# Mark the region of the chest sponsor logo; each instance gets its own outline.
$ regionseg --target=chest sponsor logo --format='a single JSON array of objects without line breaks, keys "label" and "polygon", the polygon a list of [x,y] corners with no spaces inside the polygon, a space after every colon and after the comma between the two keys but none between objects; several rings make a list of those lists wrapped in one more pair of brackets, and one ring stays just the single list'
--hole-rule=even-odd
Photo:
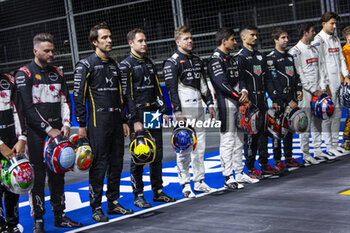
[{"label": "chest sponsor logo", "polygon": [[331,53],[338,53],[339,52],[339,48],[328,48],[328,52]]},{"label": "chest sponsor logo", "polygon": [[41,75],[37,74],[35,76],[36,79],[41,80],[42,79]]},{"label": "chest sponsor logo", "polygon": [[6,79],[5,81],[4,79],[0,81],[0,85],[1,89],[6,90],[8,90],[10,88],[10,84]]},{"label": "chest sponsor logo", "polygon": [[144,76],[144,84],[146,85],[150,85],[151,83],[150,76]]},{"label": "chest sponsor logo", "polygon": [[253,65],[253,72],[257,75],[259,76],[262,72],[261,65]]},{"label": "chest sponsor logo", "polygon": [[290,76],[293,76],[294,75],[294,71],[293,66],[286,66],[285,69],[286,74]]},{"label": "chest sponsor logo", "polygon": [[109,84],[109,87],[113,87],[113,80],[112,79],[114,78],[109,78],[105,77],[106,83],[107,84]]},{"label": "chest sponsor logo", "polygon": [[50,72],[48,75],[49,79],[52,81],[57,81],[58,77],[58,74],[54,73],[55,72]]},{"label": "chest sponsor logo", "polygon": [[273,65],[273,61],[272,60],[268,60],[267,63],[269,66]]},{"label": "chest sponsor logo", "polygon": [[261,55],[257,55],[256,58],[261,61],[262,60],[262,56]]},{"label": "chest sponsor logo", "polygon": [[318,58],[311,58],[306,60],[306,64],[317,63],[318,62]]}]

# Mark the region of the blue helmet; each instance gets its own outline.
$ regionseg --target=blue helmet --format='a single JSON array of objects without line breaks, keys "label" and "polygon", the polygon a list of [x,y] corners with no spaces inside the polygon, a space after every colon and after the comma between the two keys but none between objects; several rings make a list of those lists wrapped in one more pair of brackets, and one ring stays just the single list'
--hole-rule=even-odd
[{"label": "blue helmet", "polygon": [[197,140],[195,130],[189,127],[175,127],[172,134],[171,141],[172,145],[176,153],[185,154],[185,153],[189,153],[194,150],[195,150]]},{"label": "blue helmet", "polygon": [[311,110],[314,115],[318,118],[324,120],[328,119],[333,115],[334,109],[335,107],[333,102],[330,97],[326,94],[322,94],[320,97],[314,96],[312,97],[311,106]]}]

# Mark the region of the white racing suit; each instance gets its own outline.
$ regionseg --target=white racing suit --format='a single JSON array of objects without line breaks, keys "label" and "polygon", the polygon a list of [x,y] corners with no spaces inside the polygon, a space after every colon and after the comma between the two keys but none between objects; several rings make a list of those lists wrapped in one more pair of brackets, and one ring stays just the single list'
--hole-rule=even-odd
[{"label": "white racing suit", "polygon": [[345,77],[349,74],[346,66],[344,57],[342,53],[342,48],[340,43],[339,38],[333,35],[329,35],[322,30],[316,36],[312,44],[316,47],[319,51],[320,56],[325,63],[325,69],[327,77],[329,83],[329,87],[331,94],[332,101],[334,102],[335,108],[334,112],[331,118],[322,122],[322,135],[328,150],[333,147],[338,148],[340,123],[342,111],[342,106],[340,106],[339,93],[341,82],[341,73]]},{"label": "white racing suit", "polygon": [[[310,120],[310,126],[313,144],[315,149],[320,149],[322,142],[321,131],[322,133],[322,120],[318,118],[311,113],[311,103],[314,92],[318,90],[322,90],[326,89],[326,76],[324,68],[323,61],[319,56],[319,52],[318,49],[311,45],[307,45],[300,41],[293,47],[288,51],[294,57],[294,61],[296,69],[299,74],[303,89],[303,100],[299,102],[299,106],[306,112],[308,117]],[[301,134],[301,149],[304,154],[309,154],[309,131]]]},{"label": "white racing suit", "polygon": [[[187,118],[187,122],[200,121],[204,122],[204,113],[205,114],[201,99],[202,97],[207,106],[213,106],[213,99],[209,90],[204,74],[203,62],[199,58],[199,57],[192,54],[187,55],[177,51],[164,64],[163,73],[175,116],[182,115]],[[195,128],[197,139],[197,144],[195,150],[191,152],[191,155],[185,154],[177,154],[177,165],[179,181],[181,185],[183,185],[190,182],[190,177],[189,166],[191,161],[193,172],[193,180],[196,182],[203,180],[205,175],[204,158],[205,146],[205,131],[203,127]]]}]

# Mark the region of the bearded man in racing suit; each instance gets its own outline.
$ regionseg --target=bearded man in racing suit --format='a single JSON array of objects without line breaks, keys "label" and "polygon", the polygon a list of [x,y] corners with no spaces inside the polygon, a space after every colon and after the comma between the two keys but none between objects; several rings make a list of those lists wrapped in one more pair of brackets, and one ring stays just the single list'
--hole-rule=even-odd
[{"label": "bearded man in racing suit", "polygon": [[[98,222],[106,222],[110,220],[102,211],[101,206],[104,182],[105,175],[107,178],[107,214],[111,215],[120,214],[133,214],[132,210],[124,208],[117,200],[120,196],[119,192],[121,173],[123,168],[124,148],[124,138],[129,136],[129,130],[124,112],[120,70],[118,64],[107,55],[112,49],[112,45],[111,32],[107,24],[103,23],[94,26],[91,30],[89,38],[92,45],[95,50],[93,54],[78,62],[74,75],[74,91],[73,95],[75,106],[75,114],[79,127],[78,133],[80,138],[88,137],[94,156],[92,164],[89,171],[89,187],[90,205],[92,209],[92,218]],[[86,127],[86,101],[88,112],[88,130]]]},{"label": "bearded man in racing suit", "polygon": [[[198,56],[192,54],[192,36],[190,28],[182,26],[175,30],[175,40],[178,49],[170,58],[165,61],[163,73],[175,116],[177,121],[185,122],[192,119],[204,121],[204,109],[202,103],[201,96],[209,108],[210,118],[215,118],[215,111],[213,105],[213,99],[208,87],[205,77],[204,67],[203,63]],[[180,183],[183,187],[183,195],[188,198],[196,197],[190,188],[190,176],[189,169],[190,161],[192,161],[192,165],[194,176],[193,178],[195,182],[194,189],[197,192],[209,192],[214,190],[203,181],[205,173],[204,161],[205,143],[205,132],[203,128],[195,128],[197,136],[197,145],[194,151],[191,152],[191,157],[187,154],[177,154],[177,161],[178,175]]]},{"label": "bearded man in racing suit", "polygon": [[[302,88],[298,73],[296,71],[292,55],[288,54],[286,50],[288,43],[288,35],[287,31],[277,26],[272,33],[272,38],[275,44],[275,48],[271,53],[266,56],[267,63],[269,71],[268,75],[271,75],[271,79],[273,82],[275,89],[270,95],[270,97],[273,102],[273,107],[276,111],[285,112],[286,107],[288,106],[294,109],[298,107],[298,101],[302,101]],[[288,131],[283,140],[283,147],[285,159],[285,165],[292,168],[298,168],[303,166],[293,158],[292,149],[293,151],[293,133]],[[285,168],[283,163],[281,160],[282,153],[281,152],[281,139],[274,137],[273,140],[273,150],[275,162],[274,168],[278,171],[278,175],[283,174]]]},{"label": "bearded man in racing suit", "polygon": [[[19,95],[19,93],[15,85],[15,80],[13,76],[5,73],[0,73],[0,147],[0,158],[3,159],[9,160],[18,154],[25,154],[26,132],[23,110],[23,103]],[[1,199],[0,210],[0,231],[9,233],[16,232],[20,232],[17,226],[19,222],[18,207],[19,195],[9,191],[5,187],[1,185],[0,190]],[[2,199],[4,199],[6,214],[6,220],[3,212]]]},{"label": "bearded man in racing suit", "polygon": [[310,128],[314,150],[314,159],[311,158],[309,144],[310,144],[309,131],[305,132],[300,135],[301,141],[300,141],[304,164],[317,164],[325,158],[328,159],[332,159],[327,154],[323,153],[321,148],[322,142],[322,120],[318,118],[313,114],[311,112],[311,105],[312,97],[315,96],[319,97],[326,92],[326,78],[325,67],[322,60],[322,57],[319,56],[319,52],[317,48],[311,45],[316,33],[315,32],[313,24],[309,22],[310,23],[301,23],[299,26],[299,34],[301,37],[300,41],[288,51],[293,56],[296,69],[299,75],[301,81],[303,94],[303,100],[299,102],[299,106],[305,111],[309,119],[310,124]]},{"label": "bearded man in racing suit", "polygon": [[340,106],[339,94],[341,82],[342,82],[341,75],[342,74],[344,78],[344,83],[350,85],[349,73],[346,66],[344,57],[342,53],[342,49],[339,38],[335,34],[336,24],[339,19],[338,13],[330,12],[326,12],[321,16],[322,29],[316,36],[312,43],[319,51],[319,53],[325,62],[325,68],[329,85],[329,89],[327,89],[328,94],[330,95],[335,106],[335,110],[332,116],[328,119],[322,122],[322,133],[327,149],[327,154],[332,157],[340,156],[347,153],[345,149],[339,146],[339,137],[340,123],[342,111],[342,106]]},{"label": "bearded man in racing suit", "polygon": [[[243,182],[252,183],[260,182],[258,179],[253,179],[243,172],[242,152],[244,137],[244,133],[238,130],[235,124],[237,111],[239,107],[239,103],[243,103],[249,105],[248,93],[244,86],[239,93],[239,73],[237,64],[233,58],[229,53],[234,50],[236,43],[234,32],[232,28],[220,28],[216,35],[216,41],[217,47],[208,63],[208,71],[211,82],[215,90],[215,95],[218,105],[218,112],[221,123],[220,136],[220,157],[223,170],[223,174],[225,178],[225,182],[224,186],[228,189],[232,190],[238,188],[244,188]],[[233,176],[232,171],[234,170],[236,179]]]},{"label": "bearded man in racing suit", "polygon": [[[129,122],[129,126],[133,132],[138,132],[143,130],[144,112],[156,111],[159,110],[163,114],[163,118],[167,118],[168,110],[158,80],[156,68],[150,59],[144,56],[147,50],[146,36],[143,30],[137,28],[130,31],[127,35],[127,39],[131,49],[130,55],[120,63],[120,67],[123,86],[126,97]],[[173,202],[177,200],[165,194],[162,190],[162,165],[163,151],[162,128],[158,129],[148,129],[150,133],[155,140],[156,148],[156,156],[154,160],[150,165],[150,177],[153,193],[153,201],[160,202]],[[133,192],[135,196],[134,201],[134,205],[141,208],[150,208],[151,204],[144,199],[143,192],[144,185],[142,179],[144,165],[136,165],[132,159],[130,169]]]},{"label": "bearded man in racing suit", "polygon": [[29,64],[20,68],[16,74],[16,83],[24,104],[26,122],[28,125],[28,146],[30,162],[34,165],[34,176],[35,174],[34,186],[29,195],[29,202],[30,201],[35,222],[33,232],[44,232],[44,223],[43,216],[45,213],[45,196],[44,194],[46,173],[48,176],[48,181],[51,198],[50,201],[54,214],[54,225],[57,227],[79,227],[83,224],[72,221],[64,213],[65,206],[64,185],[64,174],[56,174],[47,167],[43,160],[43,149],[46,136],[53,138],[63,134],[67,138],[69,137],[71,122],[71,101],[62,70],[55,66],[51,65],[54,58],[54,52],[53,35],[46,33],[42,33],[35,36],[33,40],[35,59]]}]

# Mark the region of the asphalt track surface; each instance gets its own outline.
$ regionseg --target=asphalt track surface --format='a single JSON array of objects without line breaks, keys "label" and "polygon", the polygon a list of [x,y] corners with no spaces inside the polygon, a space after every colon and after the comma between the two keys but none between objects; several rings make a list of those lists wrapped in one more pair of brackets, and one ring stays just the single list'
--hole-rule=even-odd
[{"label": "asphalt track surface", "polygon": [[[169,142],[170,132],[164,132],[164,152],[163,169],[164,191],[179,200],[174,203],[168,204],[156,203],[152,201],[152,193],[149,181],[149,169],[145,167],[144,177],[145,187],[145,198],[152,204],[153,208],[144,210],[133,206],[129,169],[130,157],[126,148],[121,185],[121,196],[119,200],[125,207],[134,209],[135,213],[129,216],[110,216],[110,222],[103,224],[94,222],[91,218],[91,212],[88,199],[88,174],[78,175],[72,172],[66,173],[66,214],[73,219],[83,222],[84,227],[70,231],[72,229],[57,228],[53,227],[53,216],[49,202],[49,193],[46,191],[46,203],[45,226],[46,232],[338,232],[350,232],[350,190],[349,171],[350,156],[343,156],[332,162],[298,169],[281,178],[264,180],[257,184],[247,184],[244,189],[233,192],[228,192],[222,189],[224,181],[221,171],[221,165],[218,151],[219,143],[219,133],[215,131],[209,131],[206,138],[207,143],[205,159],[206,173],[206,182],[220,191],[209,194],[198,194],[196,199],[184,199],[181,193],[181,187],[177,182],[175,155]],[[30,210],[27,196],[21,196],[20,203],[20,223],[25,232],[32,232],[33,221],[29,214]],[[295,159],[301,161],[299,138],[295,138],[293,142]],[[102,204],[103,211],[107,210],[105,200]],[[272,156],[271,143],[268,150]]]}]

